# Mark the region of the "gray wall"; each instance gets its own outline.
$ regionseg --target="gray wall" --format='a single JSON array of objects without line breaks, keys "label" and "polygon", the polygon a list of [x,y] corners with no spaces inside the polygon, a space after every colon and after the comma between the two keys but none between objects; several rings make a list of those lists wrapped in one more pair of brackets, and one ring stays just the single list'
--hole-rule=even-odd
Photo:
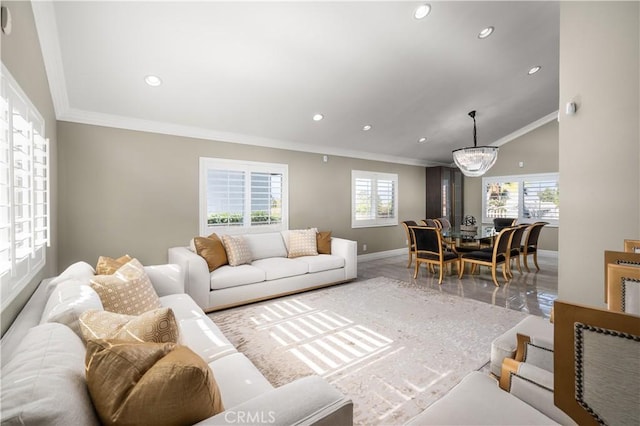
[{"label": "gray wall", "polygon": [[52,276],[56,274],[57,254],[56,246],[57,240],[57,233],[54,225],[57,217],[56,210],[57,204],[55,196],[57,187],[56,174],[56,119],[36,30],[30,2],[13,2],[3,1],[2,5],[10,9],[13,21],[13,32],[8,36],[1,32],[0,44],[1,60],[29,98],[45,119],[45,134],[50,139],[51,155],[51,216],[51,246],[46,253],[46,266],[7,307],[1,314],[1,331],[3,334],[26,302],[42,278]]},{"label": "gray wall", "polygon": [[[559,166],[558,121],[554,120],[538,128],[503,145],[499,148],[498,159],[495,165],[484,176],[498,176],[543,173],[558,173]],[[464,199],[465,215],[472,215],[478,219],[482,218],[482,177],[473,178],[465,177],[464,184]],[[545,226],[541,233],[539,243],[542,250],[558,251],[558,227]],[[560,189],[562,195],[561,222],[564,226],[566,216],[564,198],[565,194],[563,182]],[[519,162],[524,162],[524,166],[520,169]]]},{"label": "gray wall", "polygon": [[640,71],[640,2],[563,2],[561,6],[560,29],[560,111],[571,100],[578,102],[577,115],[571,116],[561,115],[559,130],[559,153],[563,219],[559,242],[560,257],[559,268],[559,298],[568,301],[599,306],[603,306],[603,251],[608,250],[622,250],[624,238],[640,238]]},{"label": "gray wall", "polygon": [[65,122],[58,122],[59,153],[60,207],[59,231],[61,236],[59,247],[59,269],[82,259],[93,264],[100,255],[119,256],[126,253],[139,258],[143,264],[165,263],[167,259],[167,248],[178,245],[186,245],[198,232],[198,180],[199,156],[283,163],[289,164],[289,227],[293,229],[314,226],[324,230],[331,230],[335,236],[358,240],[359,253],[363,254],[362,245],[367,244],[367,254],[406,247],[404,230],[400,226],[351,229],[351,169],[397,173],[399,177],[399,220],[422,218],[425,204],[425,169],[421,167],[329,156],[327,164],[322,161],[323,155],[126,130]]}]

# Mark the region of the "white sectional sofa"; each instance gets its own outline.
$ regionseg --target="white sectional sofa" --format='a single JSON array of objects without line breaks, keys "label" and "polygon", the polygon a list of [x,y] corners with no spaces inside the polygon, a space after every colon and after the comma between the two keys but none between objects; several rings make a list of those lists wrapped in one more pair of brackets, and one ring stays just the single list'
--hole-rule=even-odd
[{"label": "white sectional sofa", "polygon": [[168,263],[181,265],[185,272],[185,290],[206,313],[212,311],[349,281],[357,278],[357,242],[333,237],[331,241],[331,254],[323,254],[289,258],[283,233],[277,232],[256,234],[243,234],[253,256],[251,264],[236,266],[225,265],[210,273],[206,261],[196,253],[193,247],[173,247],[168,250]]},{"label": "white sectional sofa", "polygon": [[[69,287],[87,285],[93,273],[93,267],[79,261],[54,280],[46,280],[41,283],[20,314],[1,340],[2,360],[2,424],[73,424],[82,425],[99,424],[84,379],[85,345],[69,324],[46,322],[41,324],[41,319],[55,317],[65,322],[77,317],[78,306],[91,306],[91,302],[82,298],[81,292],[56,292],[56,288],[64,283]],[[330,424],[351,425],[353,417],[353,403],[318,376],[307,377],[275,389],[249,360],[234,347],[189,295],[184,294],[184,274],[177,264],[144,267],[163,305],[173,310],[179,329],[181,343],[203,358],[212,370],[226,410],[206,420],[200,424]],[[57,310],[56,315],[51,315],[52,309]]]}]

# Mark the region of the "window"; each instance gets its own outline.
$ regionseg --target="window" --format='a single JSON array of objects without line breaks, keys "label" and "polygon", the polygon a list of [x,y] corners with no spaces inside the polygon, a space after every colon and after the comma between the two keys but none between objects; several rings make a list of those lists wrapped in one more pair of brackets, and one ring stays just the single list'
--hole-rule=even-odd
[{"label": "window", "polygon": [[483,223],[491,223],[494,218],[501,217],[518,218],[519,222],[547,221],[551,225],[559,225],[559,184],[558,173],[553,174],[543,174],[508,176],[486,177],[482,179],[484,196],[483,201]]},{"label": "window", "polygon": [[49,141],[44,136],[44,120],[3,65],[2,69],[0,107],[0,295],[2,302],[2,310],[14,298],[45,264],[46,248],[49,244],[50,215],[49,210]]},{"label": "window", "polygon": [[288,166],[283,164],[251,162],[211,158],[200,158],[200,235],[208,235],[214,232],[221,232],[226,234],[238,232],[261,232],[288,229]]},{"label": "window", "polygon": [[352,228],[363,227],[383,226],[398,225],[398,193],[397,189],[398,183],[398,178],[396,174],[378,173],[352,170]]}]

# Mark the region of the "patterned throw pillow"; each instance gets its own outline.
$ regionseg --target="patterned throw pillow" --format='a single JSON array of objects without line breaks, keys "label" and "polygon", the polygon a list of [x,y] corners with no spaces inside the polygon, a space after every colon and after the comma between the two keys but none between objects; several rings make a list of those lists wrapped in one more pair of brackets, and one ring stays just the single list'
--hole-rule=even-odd
[{"label": "patterned throw pillow", "polygon": [[177,323],[172,309],[166,307],[146,312],[138,316],[123,315],[107,311],[89,310],[81,314],[79,322],[82,336],[85,341],[93,339],[114,339],[122,341],[135,342],[177,343],[179,331]]},{"label": "patterned throw pillow", "polygon": [[112,275],[97,275],[91,279],[90,285],[98,294],[105,310],[126,315],[139,315],[145,312],[162,307],[158,297],[142,265],[136,258],[121,267]]},{"label": "patterned throw pillow", "polygon": [[120,267],[132,260],[132,259],[129,255],[125,255],[116,259],[106,256],[100,256],[97,263],[95,270],[96,270],[95,275],[111,275],[115,273]]},{"label": "patterned throw pillow", "polygon": [[237,236],[223,235],[222,239],[228,260],[230,266],[237,266],[251,263],[252,259],[252,254],[248,245],[242,236]]},{"label": "patterned throw pillow", "polygon": [[324,231],[322,232],[318,232],[316,235],[317,246],[317,250],[319,254],[331,254],[331,239],[332,231]]},{"label": "patterned throw pillow", "polygon": [[195,237],[194,242],[196,253],[205,259],[207,263],[210,272],[228,263],[228,260],[224,245],[218,236],[214,233],[206,237]]},{"label": "patterned throw pillow", "polygon": [[318,255],[316,237],[316,232],[313,228],[308,230],[292,230],[289,234],[289,250],[288,257],[292,258],[304,256],[313,256]]},{"label": "patterned throw pillow", "polygon": [[103,340],[88,341],[85,361],[87,386],[95,408],[103,424],[108,425],[120,424],[179,425],[195,424],[216,414],[224,411],[220,393],[211,370],[203,359],[185,346],[179,346],[172,343],[131,343]]}]

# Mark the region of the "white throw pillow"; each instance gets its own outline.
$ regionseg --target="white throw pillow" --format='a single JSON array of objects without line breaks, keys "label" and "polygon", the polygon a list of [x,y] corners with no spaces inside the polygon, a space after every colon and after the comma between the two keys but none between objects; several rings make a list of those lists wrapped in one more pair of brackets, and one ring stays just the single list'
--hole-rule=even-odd
[{"label": "white throw pillow", "polygon": [[79,336],[81,336],[79,322],[79,318],[82,313],[88,310],[104,310],[99,295],[86,282],[73,279],[69,279],[56,286],[48,300],[42,315],[40,323],[55,322],[63,324],[67,326]]},{"label": "white throw pillow", "polygon": [[64,325],[52,323],[37,326],[29,330],[14,352],[13,356],[2,369],[1,406],[2,425],[98,425],[100,421],[96,417],[86,384],[84,362],[86,349],[80,338]]}]

